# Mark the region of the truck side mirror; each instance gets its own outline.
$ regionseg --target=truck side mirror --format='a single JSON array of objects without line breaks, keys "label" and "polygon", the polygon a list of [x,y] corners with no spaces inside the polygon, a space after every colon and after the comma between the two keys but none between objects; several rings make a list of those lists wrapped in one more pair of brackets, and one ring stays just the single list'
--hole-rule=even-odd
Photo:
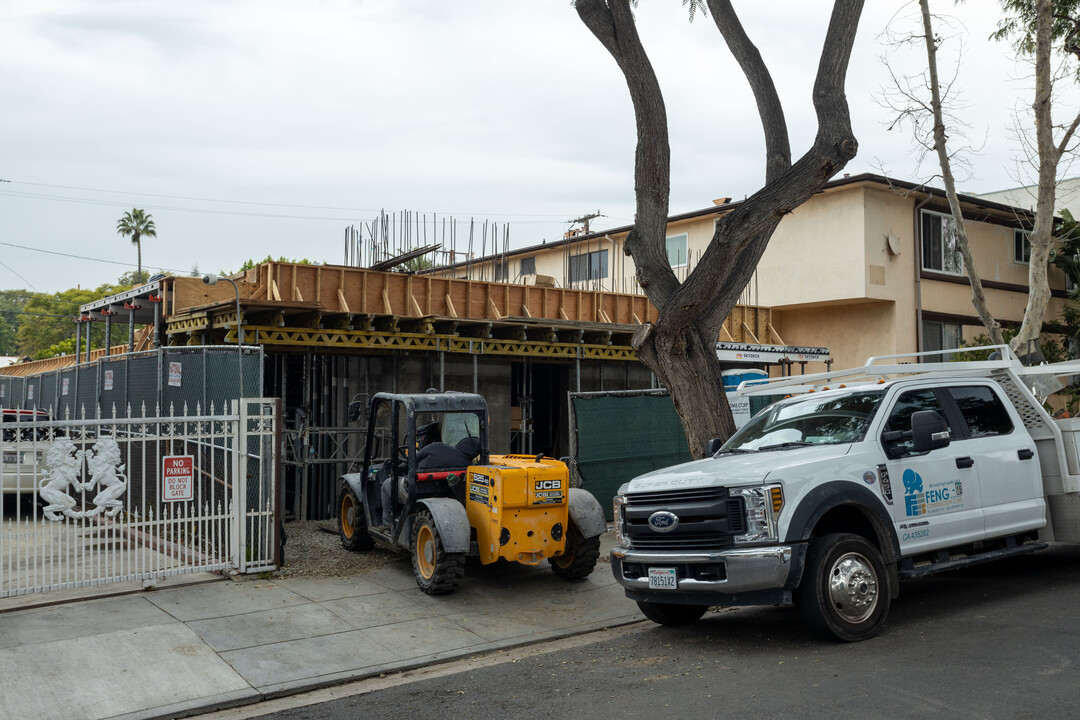
[{"label": "truck side mirror", "polygon": [[706,457],[710,457],[716,454],[716,452],[723,446],[723,441],[719,438],[712,438],[707,442],[706,449]]},{"label": "truck side mirror", "polygon": [[950,436],[946,421],[938,412],[931,410],[924,410],[913,413],[911,417],[911,426],[913,451],[917,453],[925,452],[940,448],[947,447],[950,443]]}]

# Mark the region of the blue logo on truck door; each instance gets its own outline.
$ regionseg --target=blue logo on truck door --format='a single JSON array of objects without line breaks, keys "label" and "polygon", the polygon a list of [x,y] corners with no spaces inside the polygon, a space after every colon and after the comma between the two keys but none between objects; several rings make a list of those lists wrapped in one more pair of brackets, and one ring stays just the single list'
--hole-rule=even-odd
[{"label": "blue logo on truck door", "polygon": [[924,489],[923,477],[911,469],[906,469],[903,474],[903,482],[905,490],[905,512],[908,517],[930,514],[951,509],[959,509],[963,504],[963,490],[961,481],[954,480],[932,483]]}]

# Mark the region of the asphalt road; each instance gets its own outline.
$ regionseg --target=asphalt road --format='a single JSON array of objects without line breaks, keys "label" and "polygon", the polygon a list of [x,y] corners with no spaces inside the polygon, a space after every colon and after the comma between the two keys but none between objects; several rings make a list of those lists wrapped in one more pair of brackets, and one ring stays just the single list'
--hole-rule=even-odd
[{"label": "asphalt road", "polygon": [[795,608],[745,608],[712,613],[688,628],[671,629],[649,624],[604,632],[598,642],[495,664],[462,662],[463,671],[261,716],[294,720],[302,718],[396,720],[411,716],[442,720],[520,718],[773,718],[1067,718],[1080,716],[1080,618],[1080,547],[1056,547],[1039,554],[904,583],[881,636],[852,646],[819,639],[806,631]]}]

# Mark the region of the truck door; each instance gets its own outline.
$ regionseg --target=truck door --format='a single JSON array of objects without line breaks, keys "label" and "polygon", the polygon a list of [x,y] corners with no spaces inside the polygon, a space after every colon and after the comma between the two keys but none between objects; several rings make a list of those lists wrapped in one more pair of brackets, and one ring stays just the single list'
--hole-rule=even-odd
[{"label": "truck door", "polygon": [[1034,442],[1017,417],[1015,422],[996,388],[986,385],[946,387],[964,420],[966,432],[978,473],[986,536],[990,538],[1015,534],[1045,525],[1045,507],[1039,463]]},{"label": "truck door", "polygon": [[[940,389],[924,388],[902,392],[891,407],[880,441],[886,458],[885,462],[893,494],[891,511],[903,554],[927,551],[979,540],[985,536],[978,474],[970,441],[963,438],[955,412],[945,412]],[[952,440],[948,446],[923,453],[914,453],[910,432],[912,413],[922,410],[934,410],[946,419]],[[899,439],[885,439],[899,435]]]}]

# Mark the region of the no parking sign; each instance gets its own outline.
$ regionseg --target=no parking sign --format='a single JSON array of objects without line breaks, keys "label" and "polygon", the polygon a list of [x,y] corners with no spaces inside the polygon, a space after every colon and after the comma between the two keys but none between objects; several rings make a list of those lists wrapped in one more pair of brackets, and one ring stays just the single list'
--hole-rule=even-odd
[{"label": "no parking sign", "polygon": [[161,497],[162,502],[189,501],[193,499],[194,473],[194,458],[190,455],[184,456],[163,456],[162,488]]}]

